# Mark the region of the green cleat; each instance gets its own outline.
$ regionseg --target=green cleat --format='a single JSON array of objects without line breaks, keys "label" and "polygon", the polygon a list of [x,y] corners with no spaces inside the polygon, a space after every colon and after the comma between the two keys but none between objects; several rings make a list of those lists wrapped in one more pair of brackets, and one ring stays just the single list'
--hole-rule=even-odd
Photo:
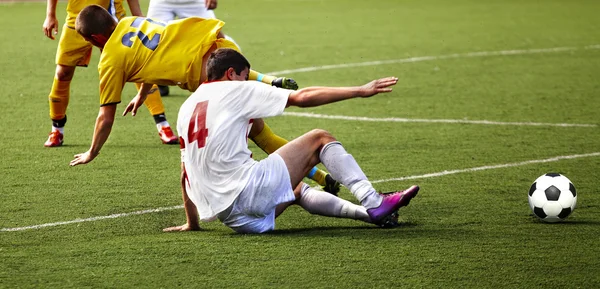
[{"label": "green cleat", "polygon": [[298,89],[298,85],[294,79],[283,77],[279,77],[275,79],[274,79],[271,84],[276,87],[281,88],[287,89],[296,90]]}]

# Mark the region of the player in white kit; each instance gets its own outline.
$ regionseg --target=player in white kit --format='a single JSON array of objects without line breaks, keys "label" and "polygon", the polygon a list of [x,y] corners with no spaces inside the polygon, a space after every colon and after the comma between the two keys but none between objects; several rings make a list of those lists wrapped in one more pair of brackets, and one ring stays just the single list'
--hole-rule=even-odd
[{"label": "player in white kit", "polygon": [[[310,87],[295,91],[275,88],[256,82],[246,82],[250,65],[240,53],[231,49],[218,49],[209,56],[207,65],[208,83],[204,83],[180,107],[177,125],[182,150],[182,187],[187,218],[185,225],[165,229],[165,231],[182,231],[199,229],[198,219],[205,221],[219,220],[237,232],[244,233],[262,233],[275,229],[275,218],[291,204],[298,204],[311,213],[328,216],[352,218],[380,225],[401,207],[406,206],[419,190],[418,186],[413,186],[406,190],[384,195],[377,193],[354,159],[330,133],[317,129],[291,141],[261,161],[253,160],[247,144],[248,137],[256,133],[254,123],[262,123],[262,118],[281,115],[287,106],[311,107],[357,97],[368,97],[391,90],[390,86],[397,84],[397,78],[391,77],[376,80],[359,87]],[[357,205],[322,191],[311,188],[300,182],[310,169],[319,163],[323,163],[332,176],[348,188],[362,205]]]}]

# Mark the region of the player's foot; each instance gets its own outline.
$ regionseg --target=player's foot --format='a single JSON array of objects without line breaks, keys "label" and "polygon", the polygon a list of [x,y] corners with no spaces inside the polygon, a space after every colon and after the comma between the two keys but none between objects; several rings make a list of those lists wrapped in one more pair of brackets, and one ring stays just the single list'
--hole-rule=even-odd
[{"label": "player's foot", "polygon": [[368,209],[367,212],[372,222],[381,226],[382,222],[388,221],[391,217],[393,221],[393,214],[396,213],[399,208],[409,205],[410,200],[416,196],[419,190],[419,186],[413,186],[403,191],[386,194],[382,194],[383,200],[379,207],[375,208]]},{"label": "player's foot", "polygon": [[50,134],[47,140],[44,144],[45,147],[55,147],[62,146],[63,142],[63,134],[61,133],[57,130],[53,130]]},{"label": "player's foot", "polygon": [[279,77],[275,79],[274,79],[271,84],[276,87],[287,89],[297,90],[298,89],[298,85],[294,79],[283,77]]},{"label": "player's foot", "polygon": [[170,92],[169,86],[158,85],[158,87],[161,97],[168,96]]},{"label": "player's foot", "polygon": [[340,190],[340,186],[341,184],[330,176],[332,175],[328,174],[325,177],[325,186],[322,187],[323,190],[333,195],[337,196]]},{"label": "player's foot", "polygon": [[172,130],[169,126],[164,126],[160,128],[159,134],[160,138],[164,145],[165,144],[177,144],[179,143],[178,139],[174,134]]}]

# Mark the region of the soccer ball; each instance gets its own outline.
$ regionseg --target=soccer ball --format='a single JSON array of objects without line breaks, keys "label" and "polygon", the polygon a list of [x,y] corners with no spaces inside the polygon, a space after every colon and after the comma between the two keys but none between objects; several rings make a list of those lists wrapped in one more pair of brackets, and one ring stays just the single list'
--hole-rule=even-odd
[{"label": "soccer ball", "polygon": [[567,218],[576,207],[577,197],[576,189],[568,178],[558,173],[548,173],[537,178],[530,188],[528,198],[530,207],[535,216],[539,218],[543,221],[552,223],[561,221]]}]

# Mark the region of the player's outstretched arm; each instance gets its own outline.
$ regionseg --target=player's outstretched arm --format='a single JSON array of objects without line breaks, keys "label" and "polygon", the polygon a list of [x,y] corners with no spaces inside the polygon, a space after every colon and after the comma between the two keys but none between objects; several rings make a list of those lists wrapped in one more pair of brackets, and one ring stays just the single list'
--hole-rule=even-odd
[{"label": "player's outstretched arm", "polygon": [[132,116],[135,116],[139,107],[143,104],[153,86],[153,84],[149,84],[143,83],[140,88],[137,95],[132,99],[125,109],[122,115],[125,116],[130,112],[132,113]]},{"label": "player's outstretched arm", "polygon": [[205,6],[207,10],[213,10],[217,8],[218,2],[217,0],[205,0]]},{"label": "player's outstretched arm", "polygon": [[46,37],[47,37],[53,40],[55,39],[54,34],[55,36],[58,32],[58,21],[56,17],[56,8],[58,0],[47,0],[47,6],[46,17],[43,26],[43,31]]},{"label": "player's outstretched arm", "polygon": [[139,3],[139,0],[127,0],[132,16],[138,16],[142,17],[144,16]]},{"label": "player's outstretched arm", "polygon": [[186,187],[186,175],[184,163],[182,161],[181,166],[181,177],[180,179],[181,183],[182,195],[186,217],[187,222],[183,225],[178,226],[170,227],[163,229],[164,232],[170,232],[193,231],[197,231],[201,229],[198,222],[198,215],[197,208],[193,202],[189,198],[187,194]]},{"label": "player's outstretched arm", "polygon": [[73,160],[70,162],[70,166],[74,166],[91,162],[95,157],[97,157],[103,145],[106,141],[111,132],[116,112],[116,104],[112,104],[110,105],[106,105],[101,107],[96,121],[92,143],[92,144],[89,150],[83,153],[75,155]]},{"label": "player's outstretched arm", "polygon": [[310,107],[318,106],[344,100],[359,97],[370,97],[379,93],[385,93],[393,91],[391,87],[397,83],[398,78],[394,77],[387,77],[371,81],[365,85],[354,87],[308,87],[292,92],[289,96],[287,106]]}]

